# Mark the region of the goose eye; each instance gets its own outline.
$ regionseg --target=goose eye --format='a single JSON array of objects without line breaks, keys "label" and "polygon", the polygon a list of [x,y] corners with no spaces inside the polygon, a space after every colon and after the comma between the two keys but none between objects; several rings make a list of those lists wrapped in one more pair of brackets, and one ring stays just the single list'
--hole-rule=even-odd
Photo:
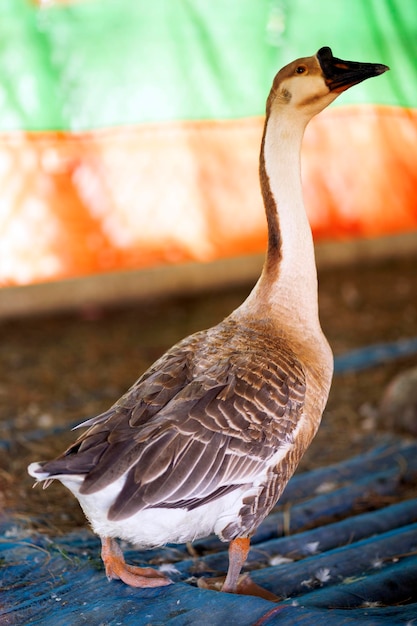
[{"label": "goose eye", "polygon": [[308,69],[304,66],[298,66],[295,71],[297,74],[301,74],[306,72],[307,70]]}]

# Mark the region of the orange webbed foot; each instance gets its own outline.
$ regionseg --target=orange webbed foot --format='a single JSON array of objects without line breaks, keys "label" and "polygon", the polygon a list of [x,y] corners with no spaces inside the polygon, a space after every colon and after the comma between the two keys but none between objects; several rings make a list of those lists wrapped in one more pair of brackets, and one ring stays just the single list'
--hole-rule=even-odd
[{"label": "orange webbed foot", "polygon": [[[239,576],[233,592],[227,592],[230,593],[234,593],[238,595],[246,595],[258,597],[274,602],[280,602],[282,599],[266,589],[256,584],[252,579],[248,573],[246,573]],[[224,591],[224,587],[225,577],[199,578],[196,585],[200,588],[219,592]]]},{"label": "orange webbed foot", "polygon": [[102,543],[102,550],[101,554],[108,580],[116,579],[120,579],[127,585],[140,588],[149,588],[169,585],[173,582],[159,571],[148,567],[144,568],[126,564],[121,550],[116,541],[111,538],[106,537],[101,539]]}]

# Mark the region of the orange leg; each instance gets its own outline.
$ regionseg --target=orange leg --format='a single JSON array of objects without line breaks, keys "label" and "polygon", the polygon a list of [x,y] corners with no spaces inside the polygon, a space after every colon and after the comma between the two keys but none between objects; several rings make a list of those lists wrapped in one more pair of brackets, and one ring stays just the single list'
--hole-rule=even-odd
[{"label": "orange leg", "polygon": [[245,563],[249,551],[250,543],[250,538],[238,538],[231,541],[229,545],[229,565],[226,578],[221,591],[232,593],[236,593],[239,576],[244,563]]},{"label": "orange leg", "polygon": [[106,575],[109,580],[116,579],[121,579],[125,584],[135,587],[155,587],[167,585],[173,582],[163,574],[152,568],[144,568],[133,566],[126,564],[121,549],[115,540],[108,537],[101,538],[102,544],[101,556],[105,566]]}]

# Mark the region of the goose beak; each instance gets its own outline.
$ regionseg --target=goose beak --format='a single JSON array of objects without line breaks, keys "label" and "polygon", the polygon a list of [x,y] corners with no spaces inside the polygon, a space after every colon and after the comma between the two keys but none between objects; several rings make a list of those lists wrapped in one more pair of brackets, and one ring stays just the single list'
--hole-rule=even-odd
[{"label": "goose beak", "polygon": [[326,84],[330,91],[340,93],[349,88],[367,79],[381,74],[390,69],[388,66],[381,64],[345,61],[334,56],[329,47],[323,47],[317,52],[317,57],[325,79]]}]

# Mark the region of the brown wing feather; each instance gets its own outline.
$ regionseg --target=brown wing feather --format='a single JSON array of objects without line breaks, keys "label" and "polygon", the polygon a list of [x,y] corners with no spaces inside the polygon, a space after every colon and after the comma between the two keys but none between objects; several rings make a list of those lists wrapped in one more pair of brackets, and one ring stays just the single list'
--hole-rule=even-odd
[{"label": "brown wing feather", "polygon": [[[305,383],[302,367],[279,340],[261,334],[248,343],[245,334],[240,338],[233,336],[221,337],[221,327],[217,327],[216,342],[211,331],[194,335],[177,345],[156,363],[106,414],[90,421],[91,427],[66,453],[67,473],[90,464],[81,458],[85,455],[94,460],[87,472],[81,489],[82,493],[94,493],[128,471],[125,483],[109,512],[109,519],[123,519],[141,509],[159,506],[193,508],[241,485],[248,484],[265,469],[265,464],[283,444],[290,442],[303,408]],[[272,354],[279,354],[279,365],[270,357],[272,340],[275,348]],[[214,349],[221,343],[221,357]],[[52,470],[50,464],[43,469]]]},{"label": "brown wing feather", "polygon": [[188,361],[199,338],[202,333],[197,333],[181,342],[155,362],[110,409],[103,413],[79,424],[77,428],[89,427],[62,455],[53,460],[41,463],[43,471],[48,471],[51,475],[66,474],[87,475],[100,465],[101,477],[96,476],[98,489],[123,475],[132,462],[137,445],[132,436],[132,428],[140,429],[142,425],[152,420],[165,405],[185,386],[191,378],[188,366]]}]

